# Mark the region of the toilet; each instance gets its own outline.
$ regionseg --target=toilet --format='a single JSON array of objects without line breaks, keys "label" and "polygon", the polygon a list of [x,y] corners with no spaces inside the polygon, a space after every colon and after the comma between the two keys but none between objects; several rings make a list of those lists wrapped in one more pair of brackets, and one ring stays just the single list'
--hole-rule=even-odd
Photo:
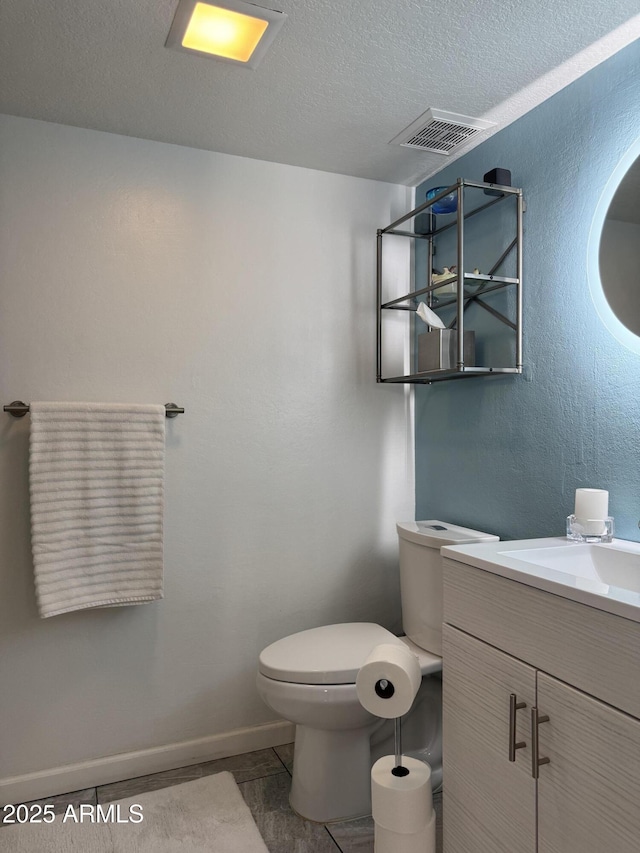
[{"label": "toilet", "polygon": [[435,520],[398,523],[401,599],[404,636],[397,637],[379,624],[364,622],[333,624],[299,632],[279,640],[265,648],[259,656],[257,687],[264,702],[278,715],[296,724],[293,773],[290,804],[301,817],[321,823],[360,817],[371,813],[370,768],[377,758],[393,752],[393,721],[378,719],[363,708],[356,694],[356,675],[373,648],[383,642],[407,646],[418,658],[423,678],[411,711],[402,719],[403,754],[422,759],[431,765],[433,789],[438,789],[442,780],[442,576],[440,546],[499,540],[495,536]]}]

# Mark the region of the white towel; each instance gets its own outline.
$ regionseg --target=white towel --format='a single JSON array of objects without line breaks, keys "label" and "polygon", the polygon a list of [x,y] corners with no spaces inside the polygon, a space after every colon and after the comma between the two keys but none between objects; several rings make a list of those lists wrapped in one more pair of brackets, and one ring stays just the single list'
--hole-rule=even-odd
[{"label": "white towel", "polygon": [[40,616],[46,617],[80,609],[135,604],[163,598],[163,535],[165,408],[161,405],[42,403],[31,403],[30,472],[31,521],[36,593]]}]

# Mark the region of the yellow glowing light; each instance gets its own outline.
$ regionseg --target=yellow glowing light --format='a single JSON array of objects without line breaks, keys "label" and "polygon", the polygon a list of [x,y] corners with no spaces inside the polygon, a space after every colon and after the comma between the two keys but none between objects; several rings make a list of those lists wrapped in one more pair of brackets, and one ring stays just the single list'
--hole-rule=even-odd
[{"label": "yellow glowing light", "polygon": [[197,3],[182,41],[183,47],[247,63],[268,26],[269,21],[203,3]]}]

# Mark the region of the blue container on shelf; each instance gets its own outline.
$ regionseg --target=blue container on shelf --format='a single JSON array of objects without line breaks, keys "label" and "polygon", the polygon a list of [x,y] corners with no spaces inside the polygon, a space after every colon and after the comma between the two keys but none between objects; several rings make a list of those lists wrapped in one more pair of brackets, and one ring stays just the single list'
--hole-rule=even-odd
[{"label": "blue container on shelf", "polygon": [[[457,192],[455,191],[443,197],[431,207],[432,212],[436,214],[446,214],[455,213],[457,210]],[[426,196],[426,200],[429,201],[437,195],[444,191],[447,187],[435,187],[428,190]]]}]

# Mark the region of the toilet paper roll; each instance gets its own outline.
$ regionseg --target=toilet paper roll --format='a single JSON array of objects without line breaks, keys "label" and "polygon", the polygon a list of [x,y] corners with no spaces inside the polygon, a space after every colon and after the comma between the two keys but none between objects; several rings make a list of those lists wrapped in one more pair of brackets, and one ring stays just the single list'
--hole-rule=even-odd
[{"label": "toilet paper roll", "polygon": [[378,824],[374,824],[374,853],[436,853],[436,814],[433,810],[431,820],[420,832],[409,834],[403,834],[386,829]]},{"label": "toilet paper roll", "polygon": [[371,773],[372,805],[372,815],[376,824],[393,833],[409,835],[421,832],[431,819],[433,810],[431,780],[431,768],[426,763],[407,756],[402,756],[402,766],[410,771],[406,776],[395,776],[392,771],[396,765],[394,755],[381,757],[373,766]]},{"label": "toilet paper roll", "polygon": [[409,711],[421,682],[421,669],[417,658],[405,645],[381,644],[374,648],[357,674],[356,681],[357,696],[362,706],[372,714],[376,716],[389,719],[402,716]]}]

